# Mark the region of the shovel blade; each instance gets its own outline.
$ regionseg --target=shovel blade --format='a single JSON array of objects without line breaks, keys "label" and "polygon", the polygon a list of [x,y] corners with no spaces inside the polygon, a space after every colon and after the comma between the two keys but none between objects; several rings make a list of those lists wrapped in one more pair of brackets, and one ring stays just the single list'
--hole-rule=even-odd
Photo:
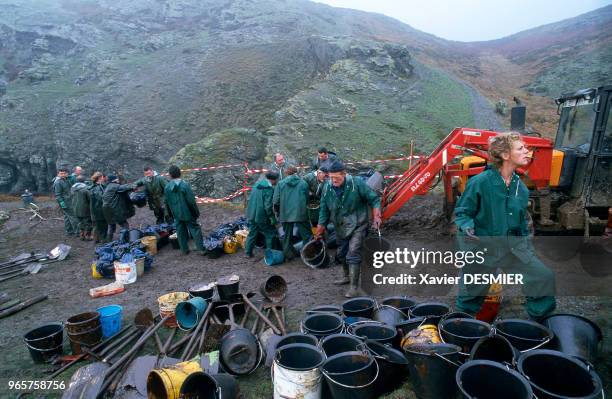
[{"label": "shovel blade", "polygon": [[62,399],[82,399],[95,398],[99,392],[103,384],[107,369],[110,367],[106,364],[101,362],[96,362],[80,368],[74,373],[67,388],[62,395]]}]

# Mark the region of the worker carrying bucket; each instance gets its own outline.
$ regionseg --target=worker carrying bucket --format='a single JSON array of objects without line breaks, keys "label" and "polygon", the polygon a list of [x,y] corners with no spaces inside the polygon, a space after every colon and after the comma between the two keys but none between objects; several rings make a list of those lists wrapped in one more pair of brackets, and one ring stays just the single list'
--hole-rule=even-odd
[{"label": "worker carrying bucket", "polygon": [[344,164],[336,160],[328,168],[330,182],[324,185],[320,203],[319,219],[316,231],[316,239],[322,239],[327,224],[331,221],[335,226],[339,246],[336,256],[337,261],[342,262],[343,274],[334,284],[341,285],[350,283],[350,287],[345,296],[349,298],[360,295],[360,288],[359,281],[361,270],[361,248],[368,229],[369,207],[373,208],[372,214],[373,218],[372,225],[373,229],[379,229],[381,222],[380,199],[366,184],[363,180],[355,178],[346,172]]},{"label": "worker carrying bucket", "polygon": [[486,255],[483,264],[470,264],[463,268],[460,289],[456,304],[457,310],[472,314],[478,313],[489,290],[489,284],[466,284],[463,276],[495,273],[498,267],[509,273],[522,274],[522,290],[526,297],[526,309],[532,319],[539,320],[555,310],[555,274],[536,257],[529,235],[527,206],[529,198],[529,190],[515,172],[517,168],[526,167],[530,162],[529,151],[519,134],[509,133],[492,137],[489,144],[489,157],[494,163],[481,173],[468,180],[467,186],[455,209],[459,246],[462,251],[471,252],[484,251]]}]

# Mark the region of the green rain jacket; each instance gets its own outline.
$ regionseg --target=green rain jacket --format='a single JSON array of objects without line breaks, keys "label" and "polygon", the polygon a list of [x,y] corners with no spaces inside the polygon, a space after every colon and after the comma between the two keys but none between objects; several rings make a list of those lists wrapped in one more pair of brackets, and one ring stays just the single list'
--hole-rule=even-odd
[{"label": "green rain jacket", "polygon": [[141,179],[137,180],[135,184],[139,186],[144,185],[150,207],[151,207],[152,203],[161,204],[161,201],[164,197],[164,190],[168,182],[164,176],[159,175],[155,175],[150,177],[142,177]]},{"label": "green rain jacket", "polygon": [[105,220],[103,209],[103,197],[104,191],[106,186],[102,184],[94,184],[90,189],[90,212],[92,220],[101,221]]},{"label": "green rain jacket", "polygon": [[121,184],[110,182],[106,187],[102,196],[103,202],[103,210],[106,221],[110,224],[120,223],[125,221],[135,215],[135,209],[129,197],[129,191],[131,191],[135,188],[133,184],[129,184],[119,185]]},{"label": "green rain jacket", "polygon": [[90,193],[89,188],[86,184],[81,182],[78,182],[73,185],[71,189],[72,199],[72,206],[73,212],[76,217],[90,217]]},{"label": "green rain jacket", "polygon": [[71,186],[70,182],[66,179],[56,177],[53,182],[52,188],[57,201],[61,208],[65,208],[72,209],[72,201]]},{"label": "green rain jacket", "polygon": [[277,183],[274,193],[273,202],[274,206],[280,208],[279,221],[282,223],[297,222],[304,222],[308,221],[307,205],[308,199],[308,184],[296,174],[289,176]]},{"label": "green rain jacket", "polygon": [[322,190],[318,225],[326,226],[330,221],[334,224],[338,238],[343,239],[350,237],[356,229],[369,221],[369,208],[380,208],[380,197],[371,189],[367,185],[363,180],[347,174],[343,186],[343,190],[339,199],[330,181],[326,182]]},{"label": "green rain jacket", "polygon": [[[508,187],[497,169],[489,168],[468,180],[466,188],[455,208],[455,222],[459,231],[459,242],[461,249],[466,250],[482,249],[487,248],[488,260],[494,262],[502,257],[509,251],[525,262],[534,254],[529,238],[528,217],[527,211],[529,190],[515,172]],[[473,228],[476,235],[480,238],[480,242],[469,242],[461,237],[468,228]]]},{"label": "green rain jacket", "polygon": [[273,202],[274,188],[268,180],[264,178],[256,183],[249,198],[249,200],[246,215],[249,222],[253,223],[272,224],[276,224],[276,222],[273,211]]},{"label": "green rain jacket", "polygon": [[190,221],[197,220],[200,214],[200,213],[195,200],[195,196],[189,184],[181,179],[173,179],[165,185],[164,194],[166,206],[176,221]]}]

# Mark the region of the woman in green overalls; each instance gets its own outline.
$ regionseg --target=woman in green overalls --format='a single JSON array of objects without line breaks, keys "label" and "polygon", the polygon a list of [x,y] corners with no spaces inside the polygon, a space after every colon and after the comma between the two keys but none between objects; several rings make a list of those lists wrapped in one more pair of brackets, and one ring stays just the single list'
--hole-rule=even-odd
[{"label": "woman in green overalls", "polygon": [[[515,169],[529,165],[529,151],[517,133],[506,133],[492,138],[489,148],[489,155],[493,165],[469,180],[467,186],[456,207],[455,214],[460,249],[475,251],[486,249],[484,264],[471,264],[464,267],[463,274],[495,274],[498,267],[506,273],[523,274],[522,292],[526,297],[526,310],[531,318],[538,320],[555,310],[555,274],[543,264],[535,254],[529,235],[527,210],[529,191],[516,173]],[[456,306],[458,310],[474,314],[479,311],[488,291],[489,285],[471,285],[461,284]]]}]

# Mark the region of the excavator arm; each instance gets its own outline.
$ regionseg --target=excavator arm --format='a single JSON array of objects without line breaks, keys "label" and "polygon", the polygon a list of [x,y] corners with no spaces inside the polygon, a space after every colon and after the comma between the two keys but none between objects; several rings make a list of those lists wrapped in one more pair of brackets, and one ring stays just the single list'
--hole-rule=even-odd
[{"label": "excavator arm", "polygon": [[[444,181],[447,203],[453,203],[452,180],[454,176],[473,175],[481,172],[485,167],[479,167],[462,170],[456,161],[465,154],[475,155],[488,160],[489,139],[502,133],[492,131],[463,128],[455,128],[438,146],[429,156],[422,157],[384,190],[382,198],[382,219],[387,220],[392,216],[408,201],[416,195],[423,195],[427,193],[435,178],[440,175]],[[532,161],[527,167],[517,170],[518,173],[525,176],[539,189],[547,188],[550,180],[553,145],[551,140],[544,138],[523,135],[522,138],[525,143],[533,152]]]}]

